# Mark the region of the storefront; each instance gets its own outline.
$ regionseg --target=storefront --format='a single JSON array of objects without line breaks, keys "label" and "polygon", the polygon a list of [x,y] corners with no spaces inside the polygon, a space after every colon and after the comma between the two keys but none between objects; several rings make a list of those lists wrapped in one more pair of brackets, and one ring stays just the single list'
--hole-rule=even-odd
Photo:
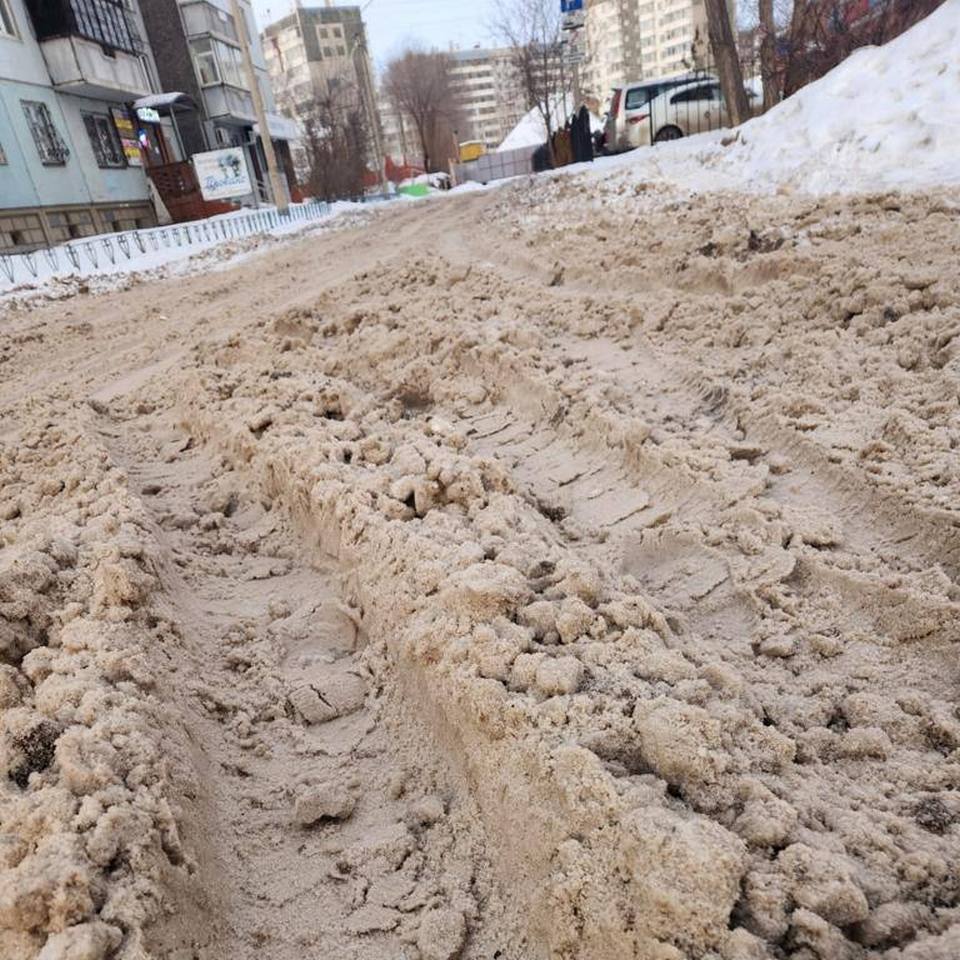
[{"label": "storefront", "polygon": [[184,93],[173,92],[150,95],[140,99],[133,104],[137,123],[136,138],[148,168],[154,168],[182,162],[188,158],[182,141],[177,123],[177,113],[196,112],[196,106],[193,100]]}]

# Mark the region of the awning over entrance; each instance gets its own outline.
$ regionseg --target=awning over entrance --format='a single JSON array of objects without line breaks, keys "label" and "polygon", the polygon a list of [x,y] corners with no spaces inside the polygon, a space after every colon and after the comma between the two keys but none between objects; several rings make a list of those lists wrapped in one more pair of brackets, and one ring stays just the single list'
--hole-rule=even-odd
[{"label": "awning over entrance", "polygon": [[[284,116],[275,114],[268,114],[267,120],[271,139],[289,141],[295,141],[300,139],[302,135],[299,125],[293,120]],[[255,124],[253,128],[254,135],[260,136],[259,124]]]},{"label": "awning over entrance", "polygon": [[196,110],[196,103],[188,94],[181,92],[165,92],[163,93],[151,94],[134,101],[134,109],[143,109],[147,108],[159,110],[167,109],[172,110],[177,108],[191,110]]}]

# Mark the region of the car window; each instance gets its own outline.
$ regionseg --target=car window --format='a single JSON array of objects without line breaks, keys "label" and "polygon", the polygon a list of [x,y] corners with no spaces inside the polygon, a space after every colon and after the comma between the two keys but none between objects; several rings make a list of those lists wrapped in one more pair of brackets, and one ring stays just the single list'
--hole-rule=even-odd
[{"label": "car window", "polygon": [[671,98],[671,104],[705,100],[720,100],[720,90],[718,85],[714,84],[705,84],[686,89],[674,94]]},{"label": "car window", "polygon": [[630,89],[627,93],[625,105],[625,109],[629,110],[641,108],[645,105],[658,94],[660,89],[658,85],[648,85],[650,86],[637,87]]}]

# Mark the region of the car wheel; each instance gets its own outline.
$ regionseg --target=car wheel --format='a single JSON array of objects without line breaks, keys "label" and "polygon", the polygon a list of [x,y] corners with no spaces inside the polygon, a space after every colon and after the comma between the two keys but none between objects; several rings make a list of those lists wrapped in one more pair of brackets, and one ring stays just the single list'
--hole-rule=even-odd
[{"label": "car wheel", "polygon": [[657,143],[680,139],[683,137],[683,133],[679,127],[671,125],[663,128],[657,132],[654,142]]}]

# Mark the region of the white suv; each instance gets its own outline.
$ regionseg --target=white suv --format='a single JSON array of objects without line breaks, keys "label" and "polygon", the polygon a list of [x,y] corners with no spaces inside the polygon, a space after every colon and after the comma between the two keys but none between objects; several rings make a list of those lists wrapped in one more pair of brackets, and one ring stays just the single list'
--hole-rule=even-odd
[{"label": "white suv", "polygon": [[604,131],[604,147],[607,153],[617,153],[651,143],[648,104],[673,88],[697,81],[705,83],[717,83],[715,76],[704,73],[689,73],[683,75],[655,80],[632,83],[614,89]]}]

